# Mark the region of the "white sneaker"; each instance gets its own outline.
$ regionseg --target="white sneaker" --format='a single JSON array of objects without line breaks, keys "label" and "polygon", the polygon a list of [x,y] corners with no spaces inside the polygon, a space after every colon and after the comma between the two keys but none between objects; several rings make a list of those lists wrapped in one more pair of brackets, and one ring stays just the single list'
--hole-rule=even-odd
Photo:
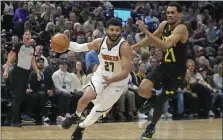
[{"label": "white sneaker", "polygon": [[47,117],[42,116],[44,117],[42,117],[42,122],[46,122],[51,120]]},{"label": "white sneaker", "polygon": [[165,117],[165,115],[163,113],[161,116],[161,119],[164,119]]},{"label": "white sneaker", "polygon": [[216,115],[210,110],[208,113],[209,118],[210,117],[214,117]]},{"label": "white sneaker", "polygon": [[139,119],[144,119],[148,118],[148,116],[144,114],[142,114],[138,112],[138,115]]},{"label": "white sneaker", "polygon": [[56,121],[61,122],[65,120],[67,118],[60,116],[58,116],[56,120]]},{"label": "white sneaker", "polygon": [[166,118],[172,118],[172,114],[171,114],[168,112],[167,112],[163,114],[165,117]]}]

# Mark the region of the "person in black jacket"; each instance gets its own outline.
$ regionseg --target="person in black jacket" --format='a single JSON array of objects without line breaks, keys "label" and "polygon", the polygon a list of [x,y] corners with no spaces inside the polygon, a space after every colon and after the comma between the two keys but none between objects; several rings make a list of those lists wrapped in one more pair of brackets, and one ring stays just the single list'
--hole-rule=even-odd
[{"label": "person in black jacket", "polygon": [[49,119],[47,115],[46,107],[47,97],[49,96],[53,96],[54,92],[53,93],[54,85],[50,74],[44,70],[44,60],[43,58],[39,58],[35,61],[37,61],[37,66],[39,70],[41,76],[41,80],[39,81],[36,80],[37,75],[36,74],[33,70],[33,73],[32,71],[29,78],[30,88],[33,92],[33,93],[37,98],[38,102],[39,101],[41,108],[42,121],[49,121]]}]

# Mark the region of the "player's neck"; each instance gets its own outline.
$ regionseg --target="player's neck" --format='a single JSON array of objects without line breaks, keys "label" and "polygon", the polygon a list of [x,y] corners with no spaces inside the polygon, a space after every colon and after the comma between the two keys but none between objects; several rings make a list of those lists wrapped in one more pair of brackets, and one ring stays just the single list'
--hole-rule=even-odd
[{"label": "player's neck", "polygon": [[179,20],[177,21],[173,24],[169,24],[169,30],[170,30],[176,27],[181,21],[182,20]]},{"label": "player's neck", "polygon": [[106,42],[107,45],[109,49],[113,48],[120,40],[122,38],[117,39],[116,41],[112,41],[108,38]]}]

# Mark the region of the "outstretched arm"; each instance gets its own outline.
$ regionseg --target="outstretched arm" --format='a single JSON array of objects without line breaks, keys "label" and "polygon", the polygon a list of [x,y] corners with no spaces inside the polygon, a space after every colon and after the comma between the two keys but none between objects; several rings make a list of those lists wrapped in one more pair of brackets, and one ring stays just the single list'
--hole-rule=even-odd
[{"label": "outstretched arm", "polygon": [[[146,38],[135,44],[131,46],[132,51],[133,50],[138,47],[145,46],[147,46],[152,43],[150,41],[147,36]],[[161,23],[160,24],[157,29],[153,34],[155,37],[160,38],[162,34],[163,30],[164,27],[167,22],[168,21],[164,21]]]},{"label": "outstretched arm", "polygon": [[69,46],[68,50],[75,52],[83,52],[91,50],[97,50],[99,47],[103,39],[102,38],[98,38],[98,39],[91,41],[93,42],[81,44],[74,42],[70,42],[70,46]]},{"label": "outstretched arm", "polygon": [[182,39],[182,37],[186,34],[188,34],[187,27],[185,25],[181,24],[176,27],[173,31],[173,32],[170,36],[165,39],[165,41],[164,41],[160,39],[155,36],[150,32],[148,30],[145,26],[146,25],[142,22],[144,21],[138,21],[139,26],[141,30],[145,33],[148,38],[149,42],[154,45],[158,48],[165,50],[173,46]]}]

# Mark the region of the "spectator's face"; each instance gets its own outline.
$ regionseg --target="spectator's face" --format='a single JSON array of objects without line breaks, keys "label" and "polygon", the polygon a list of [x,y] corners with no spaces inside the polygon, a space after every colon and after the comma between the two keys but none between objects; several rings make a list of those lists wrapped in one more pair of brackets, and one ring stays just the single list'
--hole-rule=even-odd
[{"label": "spectator's face", "polygon": [[70,21],[66,21],[65,24],[65,28],[69,30],[73,29],[72,28],[72,22]]},{"label": "spectator's face", "polygon": [[120,38],[122,29],[121,28],[120,26],[109,25],[109,27],[107,29],[107,33],[110,40],[115,42],[116,41]]},{"label": "spectator's face", "polygon": [[36,15],[36,11],[33,7],[31,10],[31,14]]},{"label": "spectator's face", "polygon": [[133,19],[132,18],[128,18],[128,24],[132,25],[133,23]]},{"label": "spectator's face", "polygon": [[199,73],[201,74],[203,78],[206,78],[207,76],[207,71],[205,70]]},{"label": "spectator's face", "polygon": [[82,63],[79,61],[77,61],[76,64],[76,70],[78,71],[82,71]]},{"label": "spectator's face", "polygon": [[125,26],[125,32],[128,34],[130,34],[131,30],[131,28],[127,23]]},{"label": "spectator's face", "polygon": [[73,63],[74,63],[75,59],[75,54],[73,52],[69,52],[68,55],[67,61]]},{"label": "spectator's face", "polygon": [[49,17],[46,13],[44,16],[44,21],[48,22],[49,21]]},{"label": "spectator's face", "polygon": [[188,11],[189,14],[193,14],[193,9],[191,8],[189,8]]},{"label": "spectator's face", "polygon": [[154,58],[153,57],[150,61],[150,64],[152,68],[153,69],[157,68],[157,67],[159,64],[158,60]]},{"label": "spectator's face", "polygon": [[173,6],[168,6],[166,14],[168,23],[171,24],[175,24],[179,18],[180,17],[180,13],[178,13],[177,8]]},{"label": "spectator's face", "polygon": [[55,29],[54,24],[53,26],[52,24],[48,26],[49,31],[54,31]]},{"label": "spectator's face", "polygon": [[199,47],[197,51],[197,56],[203,56],[204,54],[204,49],[201,47]]},{"label": "spectator's face", "polygon": [[140,58],[137,57],[133,58],[133,60],[134,66],[138,66],[139,64],[139,59]]},{"label": "spectator's face", "polygon": [[51,56],[50,59],[50,63],[53,64],[57,64],[57,60],[59,60],[55,57],[57,56]]},{"label": "spectator's face", "polygon": [[144,73],[145,73],[145,64],[143,63],[141,63],[139,67],[139,72]]},{"label": "spectator's face", "polygon": [[134,45],[135,43],[132,35],[128,35],[127,37],[127,41],[130,45]]},{"label": "spectator's face", "polygon": [[98,67],[98,64],[95,64],[92,69],[92,73],[96,71]]},{"label": "spectator's face", "polygon": [[71,13],[70,16],[70,21],[75,22],[76,22],[76,14],[75,13]]},{"label": "spectator's face", "polygon": [[98,24],[98,28],[99,30],[103,30],[104,29],[104,25],[103,22],[99,21]]},{"label": "spectator's face", "polygon": [[79,44],[85,43],[85,36],[81,35],[80,34],[77,38],[77,43],[81,43]]},{"label": "spectator's face", "polygon": [[29,21],[33,23],[34,21],[35,23],[35,19],[34,15],[30,14],[29,17]]},{"label": "spectator's face", "polygon": [[44,67],[44,61],[43,60],[39,60],[37,63],[38,70],[39,69],[43,69]]},{"label": "spectator's face", "polygon": [[17,43],[19,40],[18,41],[18,36],[12,36],[12,41],[13,43]]},{"label": "spectator's face", "polygon": [[155,52],[155,56],[160,63],[161,59],[162,61],[163,55],[162,51],[158,50],[156,51]]},{"label": "spectator's face", "polygon": [[83,30],[83,25],[77,25],[76,28],[77,33],[78,32],[82,32]]},{"label": "spectator's face", "polygon": [[36,49],[36,55],[40,57],[41,56],[43,55],[43,47],[41,46],[37,46]]},{"label": "spectator's face", "polygon": [[31,45],[32,47],[36,47],[36,41],[33,39],[31,39]]},{"label": "spectator's face", "polygon": [[191,72],[193,73],[195,68],[195,64],[192,62],[188,62],[187,65],[187,69]]},{"label": "spectator's face", "polygon": [[65,20],[64,16],[60,16],[59,20],[60,22],[60,23],[64,24]]},{"label": "spectator's face", "polygon": [[23,4],[22,10],[23,9],[24,10],[28,10],[28,5],[27,4]]},{"label": "spectator's face", "polygon": [[60,64],[59,66],[62,71],[67,71],[67,64],[65,62],[64,64]]},{"label": "spectator's face", "polygon": [[51,13],[51,6],[50,5],[46,7],[46,13]]},{"label": "spectator's face", "polygon": [[60,15],[62,14],[62,8],[61,7],[57,7],[56,12],[59,16]]},{"label": "spectator's face", "polygon": [[155,47],[150,47],[150,48],[149,52],[150,56],[154,56],[155,54]]}]

